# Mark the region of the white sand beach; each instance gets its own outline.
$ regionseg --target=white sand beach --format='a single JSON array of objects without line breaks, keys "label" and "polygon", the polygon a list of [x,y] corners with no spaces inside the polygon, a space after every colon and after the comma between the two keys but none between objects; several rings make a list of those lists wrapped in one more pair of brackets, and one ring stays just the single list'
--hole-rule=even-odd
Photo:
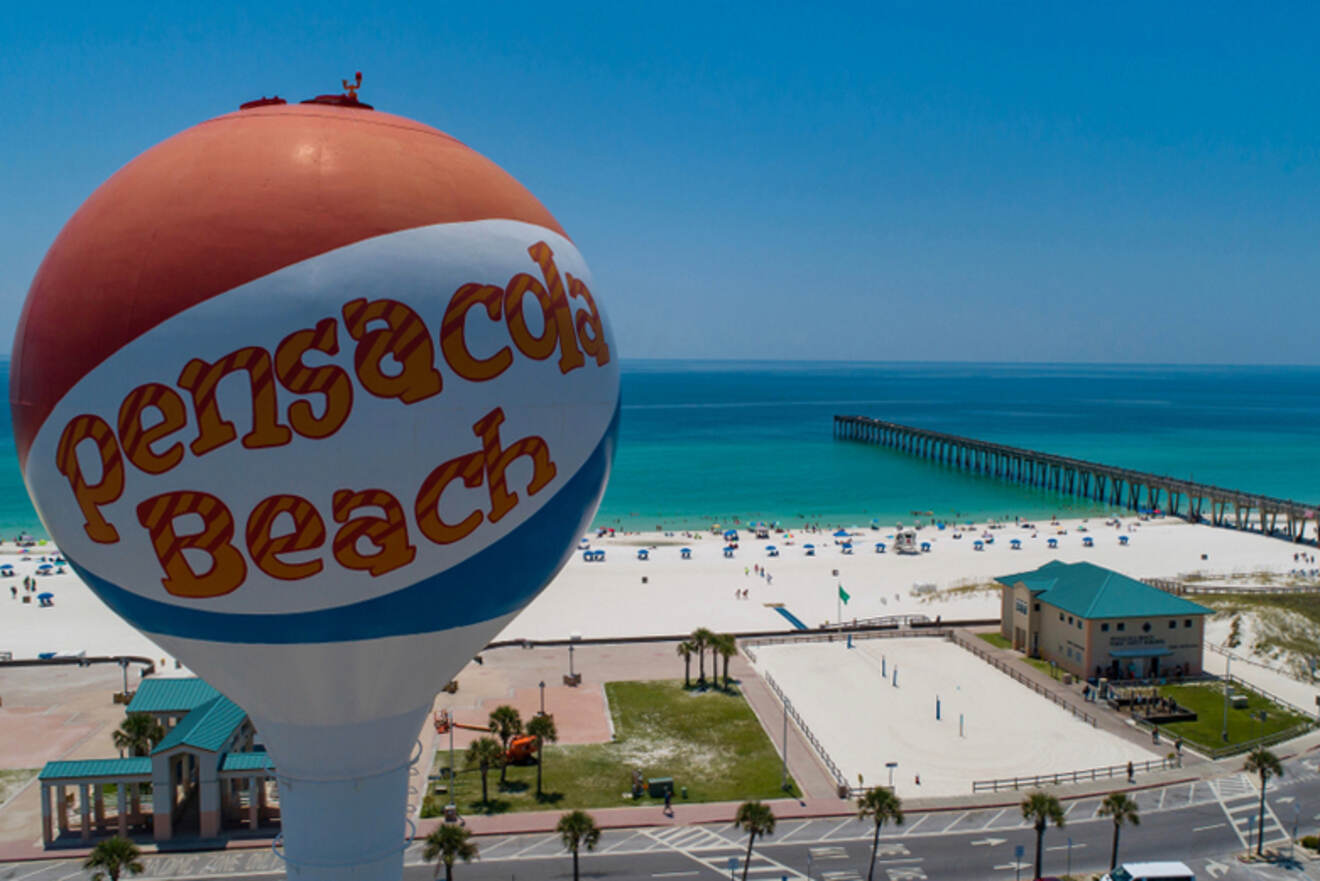
[{"label": "white sand beach", "polygon": [[[947,589],[986,582],[995,577],[1034,568],[1050,560],[1091,561],[1136,577],[1173,577],[1201,570],[1218,574],[1266,571],[1285,573],[1294,567],[1295,546],[1276,539],[1169,519],[1144,521],[1123,517],[1121,529],[1103,526],[1103,520],[1038,523],[1036,530],[1010,526],[989,531],[996,539],[976,552],[972,543],[986,531],[985,524],[959,532],[928,527],[917,533],[932,549],[917,556],[892,553],[892,530],[854,529],[854,553],[844,556],[829,533],[781,535],[758,541],[745,528],[735,558],[724,559],[722,537],[635,533],[592,541],[592,547],[607,551],[605,561],[586,563],[578,552],[544,591],[495,638],[562,639],[576,632],[586,637],[679,634],[704,626],[720,631],[783,630],[792,625],[768,604],[778,603],[810,627],[837,618],[837,588],[842,583],[851,600],[842,609],[845,619],[918,614],[950,620],[999,617],[998,592]],[[51,608],[21,602],[21,580],[36,571],[39,557],[55,553],[49,546],[21,556],[12,545],[0,546],[0,563],[13,562],[16,576],[0,579],[0,603],[10,607],[0,618],[0,649],[21,658],[49,651],[84,651],[89,655],[127,653],[174,660],[112,612],[66,567],[64,575],[40,575],[38,591],[55,594]],[[941,590],[933,596],[913,595],[914,584],[932,584]],[[638,547],[651,548],[647,562],[636,559]],[[873,552],[876,540],[891,545],[883,555]],[[776,544],[781,555],[769,557],[765,545]],[[815,544],[816,556],[806,556],[803,544]],[[11,586],[20,588],[20,599],[5,595]],[[691,559],[681,559],[682,547],[691,548]],[[749,598],[736,600],[734,593],[746,589]],[[1012,538],[1021,540],[1021,550],[1011,550]],[[1129,545],[1119,545],[1118,535],[1129,536]],[[1050,537],[1057,538],[1058,549],[1046,546]],[[1093,538],[1094,547],[1082,547],[1086,536]],[[769,578],[753,570],[764,566]]]},{"label": "white sand beach", "polygon": [[[973,543],[987,531],[984,524],[959,530],[926,527],[918,532],[918,542],[930,542],[930,552],[904,556],[893,552],[893,529],[853,529],[853,554],[843,555],[830,532],[777,535],[759,541],[743,528],[739,549],[731,560],[723,556],[724,539],[707,533],[695,538],[644,532],[591,541],[591,547],[607,551],[604,562],[585,562],[578,552],[550,586],[500,634],[499,639],[563,639],[576,632],[586,637],[686,633],[702,625],[718,631],[784,630],[791,624],[768,604],[779,603],[809,627],[837,619],[839,584],[851,597],[842,610],[844,619],[920,614],[950,620],[1000,617],[998,591],[947,591],[956,586],[988,583],[994,577],[1033,569],[1051,560],[1094,562],[1137,578],[1172,578],[1195,572],[1222,574],[1267,571],[1285,573],[1294,567],[1295,545],[1257,534],[1191,524],[1171,518],[1144,521],[1122,517],[1119,528],[1103,525],[1105,520],[1037,522],[1034,530],[1011,525],[989,531],[995,540],[977,552]],[[914,584],[932,584],[941,591],[933,597],[913,595]],[[637,560],[638,547],[651,547],[647,561]],[[888,544],[884,554],[874,553],[877,540]],[[770,557],[764,546],[776,545],[780,556]],[[815,544],[815,556],[807,556],[803,545]],[[735,591],[748,590],[749,599],[735,599]],[[681,559],[682,547],[691,548],[691,559]],[[769,578],[757,574],[752,567],[765,567]],[[1019,551],[1010,546],[1014,537],[1022,543]],[[1057,539],[1057,549],[1048,548],[1049,538]],[[1094,547],[1083,547],[1088,536]]]}]

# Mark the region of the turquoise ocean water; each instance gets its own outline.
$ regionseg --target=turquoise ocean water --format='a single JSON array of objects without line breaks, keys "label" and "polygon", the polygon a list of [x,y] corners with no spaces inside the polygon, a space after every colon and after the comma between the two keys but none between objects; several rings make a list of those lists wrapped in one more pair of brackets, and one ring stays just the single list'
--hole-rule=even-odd
[{"label": "turquoise ocean water", "polygon": [[[597,523],[632,528],[681,528],[753,520],[854,524],[910,520],[913,509],[975,518],[1083,514],[1104,510],[1066,497],[965,474],[895,452],[832,439],[833,414],[858,414],[1320,504],[1320,367],[1175,367],[1165,366],[641,361],[624,363],[622,424],[616,463]],[[0,535],[41,528],[20,481],[7,408],[0,408]],[[7,388],[8,361],[0,362]]]}]

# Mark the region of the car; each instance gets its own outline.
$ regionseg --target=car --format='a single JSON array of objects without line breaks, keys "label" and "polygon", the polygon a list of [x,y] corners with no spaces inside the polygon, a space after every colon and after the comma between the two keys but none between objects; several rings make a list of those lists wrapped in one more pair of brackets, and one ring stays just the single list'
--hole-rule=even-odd
[{"label": "car", "polygon": [[1125,863],[1102,877],[1102,881],[1195,881],[1195,876],[1192,870],[1182,862],[1172,861],[1143,862]]}]

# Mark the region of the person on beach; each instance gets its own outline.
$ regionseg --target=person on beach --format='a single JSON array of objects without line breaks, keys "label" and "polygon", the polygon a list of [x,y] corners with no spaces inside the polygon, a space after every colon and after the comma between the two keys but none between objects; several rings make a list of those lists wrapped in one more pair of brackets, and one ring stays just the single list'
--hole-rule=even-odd
[{"label": "person on beach", "polygon": [[1130,759],[1127,765],[1127,776],[1129,782],[1135,782],[1134,771],[1134,764]]}]

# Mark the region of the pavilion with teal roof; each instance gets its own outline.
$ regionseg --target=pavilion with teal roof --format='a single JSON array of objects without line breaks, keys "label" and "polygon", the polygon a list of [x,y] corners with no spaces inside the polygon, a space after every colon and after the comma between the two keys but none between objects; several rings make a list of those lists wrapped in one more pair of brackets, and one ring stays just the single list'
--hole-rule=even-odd
[{"label": "pavilion with teal roof", "polygon": [[[85,841],[96,835],[144,833],[159,842],[181,837],[218,839],[226,829],[245,828],[253,830],[278,818],[277,798],[272,794],[274,770],[270,757],[256,741],[256,731],[243,710],[200,678],[150,677],[142,680],[126,711],[151,715],[167,731],[148,756],[55,761],[47,763],[39,774],[42,802],[43,840],[47,846],[73,834],[70,813],[76,806],[77,822],[76,840]],[[108,818],[104,798],[107,786],[115,786],[116,803],[113,818]]]},{"label": "pavilion with teal roof", "polygon": [[1053,561],[1034,570],[997,577],[1002,589],[1001,633],[1015,649],[1057,664],[1060,668],[1081,678],[1139,679],[1201,675],[1205,617],[1213,610],[1120,573],[1087,562],[1067,563]]}]

